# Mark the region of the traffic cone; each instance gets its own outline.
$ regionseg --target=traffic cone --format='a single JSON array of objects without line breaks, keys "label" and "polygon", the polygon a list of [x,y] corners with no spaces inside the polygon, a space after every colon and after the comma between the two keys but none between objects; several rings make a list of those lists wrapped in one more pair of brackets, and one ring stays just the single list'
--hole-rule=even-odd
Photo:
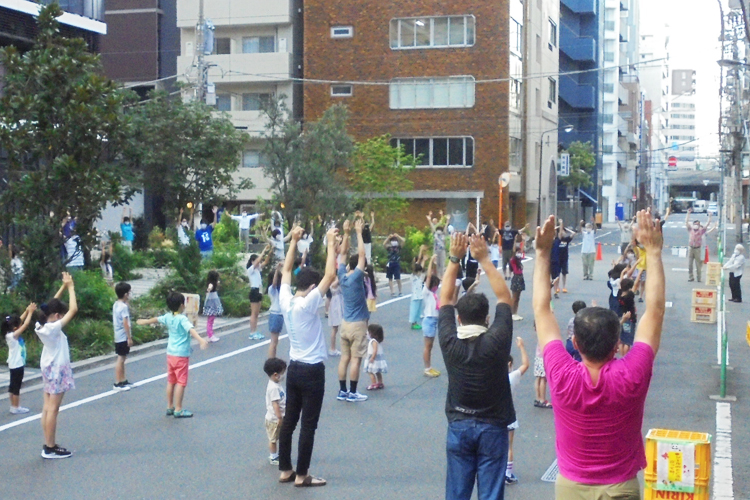
[{"label": "traffic cone", "polygon": [[597,261],[601,261],[603,260],[603,256],[602,245],[601,243],[597,243],[597,248],[596,259]]},{"label": "traffic cone", "polygon": [[705,255],[704,262],[705,264],[709,263],[709,251],[708,246],[706,246],[705,251]]}]

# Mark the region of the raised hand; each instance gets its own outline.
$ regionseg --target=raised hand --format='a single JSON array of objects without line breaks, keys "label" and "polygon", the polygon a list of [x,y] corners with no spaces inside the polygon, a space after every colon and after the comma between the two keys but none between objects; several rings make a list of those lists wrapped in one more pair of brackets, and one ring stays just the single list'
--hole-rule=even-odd
[{"label": "raised hand", "polygon": [[339,230],[335,227],[332,227],[327,231],[326,236],[327,240],[329,243],[329,246],[332,242],[334,245],[337,244]]},{"label": "raised hand", "polygon": [[363,229],[364,224],[362,219],[360,218],[358,218],[355,222],[355,230],[357,234],[361,234]]},{"label": "raised hand", "polygon": [[454,233],[453,237],[451,238],[450,255],[462,259],[466,253],[469,240],[465,233]]},{"label": "raised hand", "polygon": [[472,257],[476,260],[481,262],[488,257],[488,250],[486,242],[480,234],[473,234],[470,239],[470,248]]},{"label": "raised hand", "polygon": [[292,240],[296,242],[300,240],[304,231],[305,231],[303,227],[299,226],[295,226],[292,230],[291,235]]},{"label": "raised hand", "polygon": [[62,274],[62,281],[64,286],[68,288],[72,287],[74,284],[73,279],[70,273],[64,272]]},{"label": "raised hand", "polygon": [[524,342],[522,338],[520,337],[516,337],[516,345],[520,348],[518,349],[523,349],[524,347]]},{"label": "raised hand", "polygon": [[539,226],[536,230],[536,251],[551,252],[551,250],[555,235],[554,216],[549,216],[541,228]]},{"label": "raised hand", "polygon": [[661,252],[663,245],[663,237],[660,224],[655,224],[651,214],[643,210],[637,213],[638,221],[638,240],[648,252]]},{"label": "raised hand", "polygon": [[349,219],[345,219],[343,223],[343,229],[345,233],[349,233],[351,228],[351,224]]}]

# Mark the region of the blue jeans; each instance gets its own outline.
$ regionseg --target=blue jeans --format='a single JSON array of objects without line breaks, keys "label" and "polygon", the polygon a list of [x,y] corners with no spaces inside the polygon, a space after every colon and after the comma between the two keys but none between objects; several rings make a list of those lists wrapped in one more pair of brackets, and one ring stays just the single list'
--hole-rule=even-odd
[{"label": "blue jeans", "polygon": [[507,428],[472,420],[461,420],[449,423],[447,437],[447,465],[446,500],[467,500],[471,498],[476,477],[478,496],[478,500],[500,500],[504,499],[505,473],[507,464],[508,444],[508,433]]}]

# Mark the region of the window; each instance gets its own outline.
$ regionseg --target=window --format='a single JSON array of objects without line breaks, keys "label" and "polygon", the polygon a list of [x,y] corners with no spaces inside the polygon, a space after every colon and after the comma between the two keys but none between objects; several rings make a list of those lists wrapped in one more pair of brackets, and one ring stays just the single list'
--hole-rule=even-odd
[{"label": "window", "polygon": [[549,49],[552,50],[554,49],[552,48],[557,46],[557,24],[551,19],[549,19]]},{"label": "window", "polygon": [[243,168],[257,168],[262,167],[265,163],[265,159],[260,151],[254,150],[250,150],[243,153]]},{"label": "window", "polygon": [[242,111],[260,111],[264,105],[271,101],[272,94],[268,93],[243,93],[242,96]]},{"label": "window", "polygon": [[548,107],[552,109],[552,104],[557,102],[557,81],[553,78],[549,78],[549,86]]},{"label": "window", "polygon": [[510,50],[522,56],[523,52],[523,25],[511,17],[510,24]]},{"label": "window", "polygon": [[353,38],[353,26],[335,26],[331,28],[331,38]]},{"label": "window", "polygon": [[510,91],[510,103],[509,103],[512,108],[520,110],[522,106],[522,81],[512,78],[509,83]]},{"label": "window", "polygon": [[407,18],[393,19],[390,23],[390,44],[392,49],[429,48],[448,47],[462,47],[474,45],[475,36],[475,17],[465,16]]},{"label": "window", "polygon": [[243,53],[268,53],[275,52],[275,36],[256,36],[254,37],[247,37],[243,38]]},{"label": "window", "polygon": [[436,78],[408,78],[392,80],[390,86],[390,109],[422,109],[445,108],[469,108],[474,106],[475,98],[475,87],[474,78],[469,76],[462,76],[458,77]]},{"label": "window", "polygon": [[406,154],[414,156],[417,166],[428,167],[473,167],[474,151],[474,141],[472,137],[449,137],[447,138],[419,138],[391,139],[391,147],[403,147]]},{"label": "window", "polygon": [[232,110],[231,107],[231,94],[216,94],[216,104],[215,106],[218,111],[224,111],[228,112]]},{"label": "window", "polygon": [[510,137],[510,151],[509,160],[510,170],[516,172],[520,172],[522,167],[523,140],[519,138]]},{"label": "window", "polygon": [[538,33],[536,36],[536,61],[537,63],[541,63],[542,48],[542,44],[541,37]]},{"label": "window", "polygon": [[352,85],[331,85],[331,96],[340,97],[352,96],[353,90]]},{"label": "window", "polygon": [[213,53],[211,54],[216,55],[223,55],[230,54],[231,39],[227,37],[223,38],[218,38],[218,37],[214,39]]}]

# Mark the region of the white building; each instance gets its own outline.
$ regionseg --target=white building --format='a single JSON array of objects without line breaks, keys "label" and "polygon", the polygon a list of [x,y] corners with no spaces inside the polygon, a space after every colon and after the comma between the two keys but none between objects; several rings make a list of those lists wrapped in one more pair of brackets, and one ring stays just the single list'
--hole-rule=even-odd
[{"label": "white building", "polygon": [[[533,226],[537,220],[537,211],[541,209],[542,218],[549,214],[557,213],[557,176],[558,140],[559,67],[560,3],[555,0],[517,1],[523,10],[525,35],[524,40],[524,95],[525,119],[523,124],[525,176],[524,184],[525,188],[524,196],[527,201],[527,219]],[[513,120],[511,120],[511,152],[520,145],[520,141],[514,138]],[[540,187],[540,163],[541,165],[541,190]]]},{"label": "white building", "polygon": [[676,158],[677,162],[676,169],[681,170],[695,170],[698,147],[696,132],[696,124],[695,71],[687,69],[674,69],[671,73],[670,97],[666,107],[668,113],[667,124],[667,132],[670,149],[670,157]]},{"label": "white building", "polygon": [[640,95],[636,66],[631,66],[639,60],[638,48],[639,42],[638,24],[639,0],[604,0],[604,19],[603,65],[606,69],[603,73],[603,83],[600,97],[603,119],[602,152],[602,198],[600,207],[604,221],[614,222],[618,204],[622,203],[624,216],[628,217],[634,210],[633,198],[636,194],[636,176],[641,118]]},{"label": "white building", "polygon": [[[297,117],[296,106],[301,105],[301,97],[292,81],[292,76],[301,74],[301,61],[295,60],[295,44],[301,42],[300,34],[294,31],[295,17],[301,14],[295,0],[216,0],[204,2],[204,17],[215,26],[213,53],[204,57],[209,66],[208,75],[209,87],[215,84],[216,110],[227,112],[236,127],[246,131],[253,139],[244,154],[237,178],[250,178],[256,187],[239,193],[237,200],[250,205],[260,198],[270,199],[270,181],[264,176],[261,167],[262,159],[264,121],[261,116],[260,104],[272,95],[285,95],[288,107]],[[198,83],[196,60],[196,27],[199,16],[199,0],[177,0],[177,24],[181,34],[181,53],[177,62],[177,71],[183,81]]]}]

